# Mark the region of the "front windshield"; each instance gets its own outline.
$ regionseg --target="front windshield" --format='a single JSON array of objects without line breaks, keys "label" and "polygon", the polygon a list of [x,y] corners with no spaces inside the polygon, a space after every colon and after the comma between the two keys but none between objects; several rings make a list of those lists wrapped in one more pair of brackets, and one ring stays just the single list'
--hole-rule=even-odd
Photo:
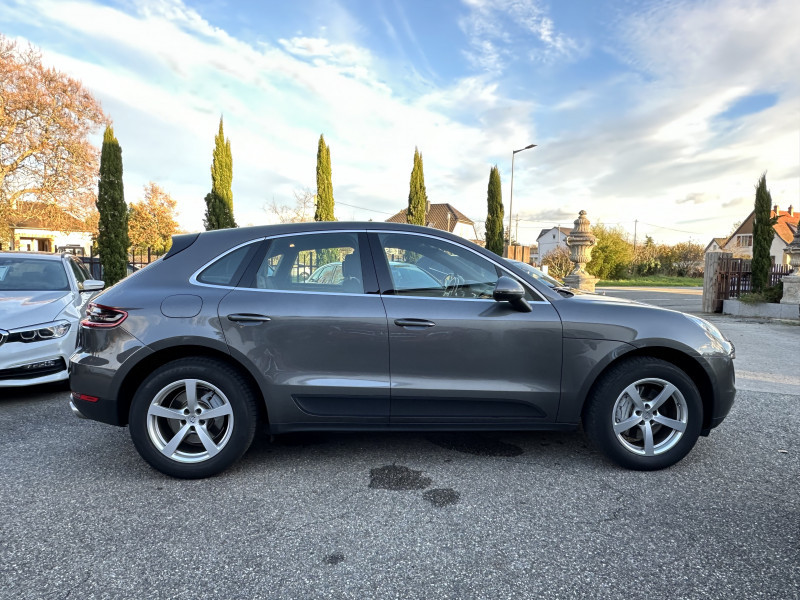
[{"label": "front windshield", "polygon": [[552,288],[564,287],[564,284],[560,281],[548,275],[542,271],[526,263],[518,261],[509,261],[537,280],[541,281]]},{"label": "front windshield", "polygon": [[0,257],[0,291],[69,291],[70,287],[66,272],[61,261],[31,257]]}]

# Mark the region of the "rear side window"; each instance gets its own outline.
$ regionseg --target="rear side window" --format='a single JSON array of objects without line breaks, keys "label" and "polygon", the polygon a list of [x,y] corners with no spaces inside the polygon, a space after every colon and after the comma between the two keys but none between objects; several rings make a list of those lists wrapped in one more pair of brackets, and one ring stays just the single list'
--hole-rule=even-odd
[{"label": "rear side window", "polygon": [[196,278],[198,282],[212,285],[227,286],[235,286],[242,274],[254,252],[258,244],[252,243],[236,249],[222,256],[202,271]]}]

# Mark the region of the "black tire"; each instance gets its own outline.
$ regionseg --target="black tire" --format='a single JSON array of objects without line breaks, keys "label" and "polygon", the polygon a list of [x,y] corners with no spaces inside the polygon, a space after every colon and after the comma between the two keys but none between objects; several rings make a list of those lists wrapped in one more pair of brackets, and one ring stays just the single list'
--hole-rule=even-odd
[{"label": "black tire", "polygon": [[592,442],[613,462],[623,467],[638,470],[657,470],[672,466],[686,456],[696,443],[702,427],[703,411],[702,403],[697,387],[684,371],[671,363],[651,357],[635,357],[616,365],[603,374],[588,398],[583,418],[584,429]]},{"label": "black tire", "polygon": [[189,357],[170,362],[155,370],[137,389],[130,408],[129,421],[130,435],[139,454],[154,468],[173,477],[191,479],[213,476],[228,468],[244,454],[252,442],[257,421],[257,408],[254,394],[249,384],[235,369],[220,361],[203,357]]}]

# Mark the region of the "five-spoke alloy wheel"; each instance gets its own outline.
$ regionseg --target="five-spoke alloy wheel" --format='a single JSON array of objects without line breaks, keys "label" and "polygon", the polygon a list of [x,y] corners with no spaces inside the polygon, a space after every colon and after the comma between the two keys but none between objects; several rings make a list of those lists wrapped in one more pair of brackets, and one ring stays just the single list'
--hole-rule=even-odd
[{"label": "five-spoke alloy wheel", "polygon": [[130,431],[135,446],[144,459],[157,469],[169,475],[184,478],[206,477],[221,472],[240,457],[248,448],[254,435],[256,416],[255,402],[249,386],[239,373],[223,363],[206,358],[197,357],[177,360],[154,371],[137,390],[130,409]]},{"label": "five-spoke alloy wheel", "polygon": [[695,444],[700,432],[702,420],[702,403],[696,386],[683,370],[665,361],[649,357],[637,357],[624,362],[608,371],[601,379],[588,399],[584,419],[584,428],[591,439],[611,460],[625,467],[641,470],[654,470],[671,466],[683,458]]}]

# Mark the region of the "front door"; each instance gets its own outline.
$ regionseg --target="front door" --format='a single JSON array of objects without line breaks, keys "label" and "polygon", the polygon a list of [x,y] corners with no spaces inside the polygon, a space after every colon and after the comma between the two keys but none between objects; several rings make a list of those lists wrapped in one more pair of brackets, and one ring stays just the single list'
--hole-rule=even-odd
[{"label": "front door", "polygon": [[[241,284],[220,302],[219,315],[227,341],[233,352],[242,352],[260,371],[267,399],[270,423],[276,430],[325,428],[346,423],[375,425],[389,422],[389,353],[386,314],[377,287],[374,271],[367,247],[366,234],[356,232],[320,232],[273,238],[255,259],[258,268],[249,268]],[[320,272],[337,270],[337,277],[320,277]]]},{"label": "front door", "polygon": [[388,233],[370,234],[388,319],[391,365],[391,423],[400,426],[429,422],[443,425],[488,424],[503,425],[548,423],[555,421],[560,394],[562,343],[561,323],[556,311],[547,301],[530,291],[531,312],[519,312],[508,303],[495,301],[492,296],[498,276],[505,272],[491,261],[466,247],[424,234]]}]

